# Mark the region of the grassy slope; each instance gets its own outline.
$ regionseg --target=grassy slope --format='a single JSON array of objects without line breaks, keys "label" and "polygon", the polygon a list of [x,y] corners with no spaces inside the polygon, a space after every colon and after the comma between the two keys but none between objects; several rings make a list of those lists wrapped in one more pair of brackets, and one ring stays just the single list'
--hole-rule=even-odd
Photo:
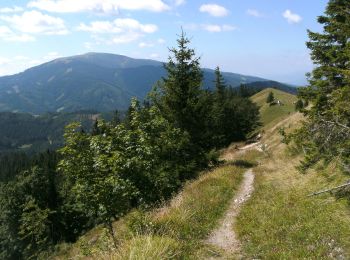
[{"label": "grassy slope", "polygon": [[247,258],[268,259],[350,259],[350,210],[345,200],[336,200],[330,193],[315,197],[307,197],[311,192],[334,186],[345,181],[347,176],[342,176],[335,168],[330,167],[324,170],[318,169],[303,175],[298,172],[295,168],[301,158],[288,152],[287,147],[281,143],[281,139],[278,133],[278,127],[283,126],[290,130],[295,127],[302,118],[301,114],[293,114],[272,128],[266,129],[265,136],[262,141],[267,145],[269,151],[265,158],[261,160],[259,166],[254,169],[256,175],[255,192],[242,211],[237,222],[236,230],[243,243],[244,252]]},{"label": "grassy slope", "polygon": [[[251,97],[251,100],[257,104],[260,108],[261,120],[265,130],[267,129],[295,112],[295,107],[294,103],[297,99],[297,97],[293,95],[276,89],[268,88],[258,93]],[[276,100],[279,100],[285,105],[281,106],[276,105],[272,106],[266,103],[267,95],[272,91]]]},{"label": "grassy slope", "polygon": [[136,211],[129,214],[118,222],[114,223],[119,245],[117,249],[113,248],[111,240],[102,228],[96,228],[80,238],[78,242],[72,245],[62,245],[56,259],[76,258],[121,259],[178,259],[189,258],[200,259],[202,255],[208,255],[208,249],[203,241],[216,226],[223,213],[228,206],[230,200],[234,195],[242,179],[242,174],[246,169],[231,165],[225,165],[202,175],[199,179],[185,185],[183,190],[169,205],[151,212],[143,213]]}]

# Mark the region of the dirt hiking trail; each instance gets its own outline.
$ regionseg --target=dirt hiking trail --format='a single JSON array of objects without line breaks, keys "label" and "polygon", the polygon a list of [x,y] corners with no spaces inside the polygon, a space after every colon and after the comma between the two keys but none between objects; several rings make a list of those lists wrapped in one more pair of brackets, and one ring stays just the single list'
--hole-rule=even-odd
[{"label": "dirt hiking trail", "polygon": [[[233,226],[235,225],[236,219],[240,211],[242,204],[249,199],[254,189],[254,175],[252,169],[251,169],[244,173],[244,178],[240,187],[238,191],[230,203],[229,207],[220,223],[219,227],[215,230],[212,233],[207,240],[208,243],[223,250],[227,256],[235,256],[238,258],[243,258],[240,256],[241,246],[240,242],[237,237],[234,231]],[[209,259],[215,259],[214,257]],[[226,259],[225,257],[221,259]]]}]

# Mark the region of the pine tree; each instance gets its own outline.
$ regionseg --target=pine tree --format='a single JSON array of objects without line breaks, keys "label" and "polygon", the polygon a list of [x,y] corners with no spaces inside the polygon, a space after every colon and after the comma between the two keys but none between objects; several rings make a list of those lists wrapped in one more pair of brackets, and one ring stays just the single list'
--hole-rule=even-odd
[{"label": "pine tree", "polygon": [[222,75],[219,67],[216,67],[215,72],[215,88],[216,98],[219,100],[223,101],[223,100],[225,96],[225,92],[227,85],[226,87],[225,81]]},{"label": "pine tree", "polygon": [[271,90],[271,93],[270,91],[266,100],[267,101],[265,102],[270,104],[275,100],[273,92]]},{"label": "pine tree", "polygon": [[120,112],[117,110],[115,110],[113,117],[112,122],[111,122],[113,126],[116,126],[120,124],[121,122],[120,116]]},{"label": "pine tree", "polygon": [[297,111],[301,111],[304,107],[304,102],[300,99],[299,98],[295,104],[295,110]]},{"label": "pine tree", "polygon": [[198,149],[202,148],[206,145],[203,135],[203,130],[205,127],[207,113],[208,110],[203,98],[205,92],[201,89],[202,79],[202,73],[199,62],[200,58],[195,56],[195,50],[189,47],[190,41],[183,31],[177,42],[177,48],[170,48],[171,54],[169,58],[169,62],[165,65],[167,76],[158,84],[159,89],[158,98],[155,102],[164,117],[176,127],[189,133],[193,145],[194,153],[199,153]]},{"label": "pine tree", "polygon": [[213,101],[213,107],[211,112],[212,122],[211,121],[212,127],[211,138],[213,141],[213,146],[218,148],[224,146],[226,143],[225,133],[225,129],[228,127],[225,122],[226,116],[225,112],[226,98],[227,100],[226,93],[226,87],[224,79],[220,71],[219,66],[215,70],[215,79],[214,83],[215,85],[215,89],[213,95],[214,96]]},{"label": "pine tree", "polygon": [[298,90],[300,98],[309,101],[312,105],[310,109],[304,111],[307,120],[303,125],[294,135],[294,141],[305,151],[306,156],[301,169],[306,169],[321,160],[329,162],[336,157],[341,158],[343,169],[350,171],[350,89],[350,44],[349,40],[350,36],[350,1],[346,0],[330,0],[327,7],[324,15],[318,18],[318,22],[323,25],[323,33],[308,32],[310,39],[306,46],[311,50],[311,56],[316,67],[309,75],[309,85],[307,88]]}]

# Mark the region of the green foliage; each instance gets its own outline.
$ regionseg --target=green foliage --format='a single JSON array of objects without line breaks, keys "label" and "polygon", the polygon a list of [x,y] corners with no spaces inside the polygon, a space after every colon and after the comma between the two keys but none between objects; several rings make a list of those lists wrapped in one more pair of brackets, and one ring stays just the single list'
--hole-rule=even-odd
[{"label": "green foliage", "polygon": [[270,103],[274,102],[275,99],[274,96],[273,92],[269,92],[268,97],[267,95],[266,103],[272,104]]},{"label": "green foliage", "polygon": [[213,147],[220,148],[224,147],[230,144],[231,142],[245,139],[247,134],[253,131],[259,124],[259,108],[248,99],[240,96],[229,88],[227,88],[219,68],[217,68],[216,73],[215,90],[212,95],[212,109],[210,113],[210,138],[213,143]]},{"label": "green foliage", "polygon": [[164,77],[158,86],[158,99],[154,100],[155,103],[164,117],[176,127],[188,133],[191,139],[194,154],[203,152],[201,150],[204,146],[204,139],[205,133],[201,130],[205,129],[207,109],[207,104],[202,100],[205,100],[205,92],[201,88],[202,80],[203,76],[200,67],[199,58],[195,56],[195,51],[189,47],[190,41],[183,32],[177,41],[178,47],[170,49],[171,55],[168,62],[165,66],[167,73],[167,77]]},{"label": "green foliage", "polygon": [[302,149],[305,155],[305,159],[300,168],[304,170],[321,161],[328,163],[338,157],[344,170],[349,169],[350,147],[350,106],[349,102],[350,94],[350,79],[349,68],[350,46],[349,40],[350,36],[350,14],[348,11],[350,7],[350,2],[345,0],[330,0],[326,9],[325,15],[319,17],[318,22],[323,25],[324,31],[320,33],[309,32],[310,41],[306,44],[311,51],[311,58],[317,67],[309,75],[309,87],[299,90],[299,97],[312,103],[311,108],[303,111],[307,119],[304,123],[302,127],[292,134],[296,144]]},{"label": "green foliage", "polygon": [[98,123],[99,134],[92,135],[79,131],[80,124],[73,124],[68,126],[65,134],[66,146],[60,150],[63,158],[59,165],[62,172],[73,183],[72,190],[86,212],[100,221],[107,224],[113,219],[117,219],[134,206],[144,203],[152,203],[170,197],[173,192],[177,190],[183,180],[192,177],[193,170],[185,149],[188,147],[188,137],[170,124],[160,114],[156,107],[142,108],[135,99],[131,106],[128,125],[128,130],[123,123],[116,126],[102,121]]},{"label": "green foliage", "polygon": [[47,246],[51,237],[50,234],[50,228],[51,224],[49,218],[52,213],[49,209],[42,209],[39,207],[34,199],[29,199],[24,205],[23,212],[21,217],[19,231],[20,239],[25,241],[26,247],[24,248],[23,255],[27,258],[35,258],[38,253],[39,252],[47,249]]},{"label": "green foliage", "polygon": [[298,100],[295,104],[295,110],[300,112],[304,107],[305,106],[303,100],[299,99]]},{"label": "green foliage", "polygon": [[66,113],[51,113],[39,116],[34,116],[29,114],[13,113],[6,112],[0,113],[0,155],[12,152],[21,152],[29,154],[33,154],[43,152],[48,149],[54,150],[63,145],[63,140],[64,126],[71,122],[79,121],[88,132],[91,128],[94,121],[93,118],[99,115],[97,112],[87,111],[80,111],[82,112]]},{"label": "green foliage", "polygon": [[48,153],[37,155],[29,165],[35,164],[39,166],[29,166],[31,169],[21,171],[6,183],[1,183],[0,196],[0,259],[11,259],[36,258],[43,251],[48,250],[60,241],[64,241],[73,242],[83,229],[89,227],[87,217],[82,214],[74,200],[69,199],[69,192],[64,191],[62,177],[56,173],[57,153]]}]

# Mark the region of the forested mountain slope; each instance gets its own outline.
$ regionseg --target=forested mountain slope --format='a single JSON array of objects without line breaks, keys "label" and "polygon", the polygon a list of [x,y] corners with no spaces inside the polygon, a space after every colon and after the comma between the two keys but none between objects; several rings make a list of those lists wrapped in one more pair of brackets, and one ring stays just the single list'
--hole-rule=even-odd
[{"label": "forested mountain slope", "polygon": [[[116,109],[126,110],[132,97],[143,99],[158,80],[165,76],[165,70],[161,62],[151,60],[135,59],[119,55],[103,53],[87,53],[87,54],[58,59],[29,69],[16,75],[0,77],[0,111],[23,112],[37,114],[48,112],[73,112],[77,110],[83,110],[112,111]],[[226,82],[233,87],[237,87],[241,84],[260,82],[259,87],[264,79],[232,73],[223,73]],[[212,88],[213,82],[215,78],[213,70],[203,68],[203,88]],[[289,86],[279,83],[270,82],[269,87]]]}]

